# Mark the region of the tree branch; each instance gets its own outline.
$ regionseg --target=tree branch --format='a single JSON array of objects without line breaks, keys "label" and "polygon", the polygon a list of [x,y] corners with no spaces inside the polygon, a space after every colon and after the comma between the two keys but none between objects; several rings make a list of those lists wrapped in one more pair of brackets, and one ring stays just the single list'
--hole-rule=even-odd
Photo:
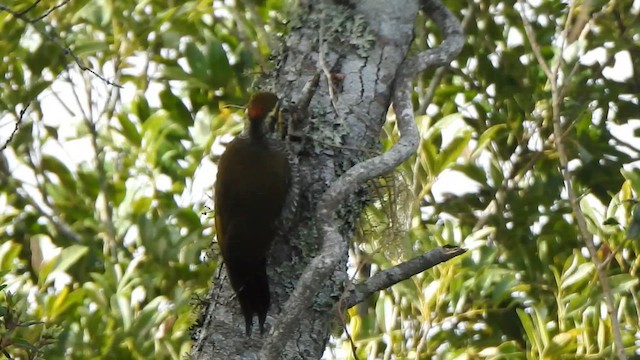
[{"label": "tree branch", "polygon": [[60,8],[70,2],[70,0],[64,0],[59,4],[48,10],[42,15],[32,19],[26,17],[26,14],[34,8],[41,0],[37,0],[24,10],[18,12],[4,5],[0,5],[0,11],[4,11],[9,13],[16,18],[30,25],[40,34],[45,38],[57,46],[66,56],[70,56],[81,70],[89,72],[107,84],[115,87],[122,88],[122,86],[107,79],[96,71],[85,65],[85,64],[69,47],[64,45],[59,35],[54,30],[50,33],[35,25],[54,11]]},{"label": "tree branch", "polygon": [[20,112],[17,119],[16,120],[14,128],[6,141],[0,148],[0,152],[4,151],[7,147],[12,141],[15,135],[18,131],[23,120],[24,115],[26,112],[30,104],[27,104]]},{"label": "tree branch", "polygon": [[[436,70],[431,80],[427,90],[420,97],[420,103],[419,107],[416,112],[421,115],[426,114],[427,107],[432,101],[438,86],[444,77],[444,76],[448,69],[443,67]],[[460,26],[463,32],[464,32],[473,18],[475,21],[476,5],[472,2],[470,2],[467,8],[467,11],[462,21]]]},{"label": "tree branch", "polygon": [[452,60],[460,51],[464,43],[464,38],[462,28],[460,23],[450,10],[437,0],[425,0],[422,5],[423,12],[431,18],[443,32],[443,41],[441,45],[435,48],[424,51],[405,61],[402,67],[400,67],[401,77],[408,79],[412,79],[419,73],[431,67],[443,66],[449,64]]},{"label": "tree branch", "polygon": [[[105,168],[105,153],[104,148],[100,145],[97,124],[100,115],[94,117],[93,112],[94,105],[93,100],[93,89],[89,80],[85,78],[85,84],[87,107],[87,117],[83,118],[89,132],[91,142],[93,149],[93,159],[95,168],[98,174],[98,179],[99,190],[103,198],[100,206],[96,201],[96,208],[102,208],[99,210],[101,219],[105,227],[105,233],[104,250],[105,256],[110,256],[117,262],[117,248],[116,229],[113,220],[113,209],[109,201],[108,186],[108,182],[111,178]],[[78,106],[82,108],[79,101]]]},{"label": "tree branch", "polygon": [[407,261],[375,274],[362,283],[356,285],[350,289],[342,300],[341,306],[346,309],[350,308],[365,300],[374,293],[387,288],[399,282],[458,256],[464,254],[467,250],[456,246],[446,245],[431,250],[421,255]]},{"label": "tree branch", "polygon": [[316,212],[317,223],[323,242],[319,255],[315,257],[300,278],[293,293],[283,307],[286,311],[281,314],[270,337],[266,339],[260,354],[259,359],[280,359],[281,352],[293,332],[302,312],[312,301],[317,289],[318,284],[322,284],[336,268],[347,249],[347,241],[341,235],[336,225],[335,212],[346,197],[355,192],[360,184],[392,171],[415,152],[420,140],[414,120],[411,98],[411,80],[419,72],[431,66],[438,66],[449,63],[461,50],[463,43],[462,34],[458,20],[439,1],[433,0],[425,3],[424,10],[436,23],[444,29],[444,42],[437,48],[428,50],[404,61],[400,67],[396,77],[396,86],[393,98],[393,104],[398,120],[398,125],[401,136],[399,140],[388,152],[355,165],[334,182],[322,196]]},{"label": "tree branch", "polygon": [[[520,10],[520,15],[524,24],[526,36],[534,53],[550,84],[552,99],[553,140],[558,154],[560,170],[578,228],[580,236],[588,250],[591,260],[595,266],[597,275],[602,289],[604,300],[610,320],[617,359],[627,360],[624,350],[624,345],[620,329],[620,323],[617,316],[618,311],[606,271],[603,267],[597,253],[592,234],[588,229],[585,216],[580,206],[580,199],[574,190],[572,177],[568,169],[568,156],[563,141],[563,136],[561,109],[563,100],[561,96],[564,91],[563,81],[560,73],[566,41],[563,42],[557,57],[558,64],[552,70],[542,57],[540,47],[536,40],[532,27],[524,13],[525,5],[523,0],[519,0]],[[564,26],[568,27],[570,23],[568,18]],[[563,32],[566,39],[567,30]]]}]

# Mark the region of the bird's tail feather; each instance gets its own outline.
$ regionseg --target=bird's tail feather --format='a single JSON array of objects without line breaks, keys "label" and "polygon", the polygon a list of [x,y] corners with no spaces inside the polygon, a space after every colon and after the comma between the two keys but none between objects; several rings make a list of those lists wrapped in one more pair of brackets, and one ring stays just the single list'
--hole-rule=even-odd
[{"label": "bird's tail feather", "polygon": [[270,303],[270,295],[267,275],[266,270],[266,259],[259,263],[248,266],[240,266],[236,268],[227,267],[232,286],[237,295],[243,315],[245,319],[245,329],[248,337],[251,333],[254,313],[258,315],[260,330],[261,334],[264,333],[264,327],[266,316]]}]

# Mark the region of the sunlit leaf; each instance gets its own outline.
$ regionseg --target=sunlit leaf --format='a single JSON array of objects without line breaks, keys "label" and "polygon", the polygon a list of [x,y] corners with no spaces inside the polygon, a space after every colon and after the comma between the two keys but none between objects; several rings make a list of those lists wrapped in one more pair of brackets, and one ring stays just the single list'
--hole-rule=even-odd
[{"label": "sunlit leaf", "polygon": [[474,159],[488,146],[493,139],[498,133],[506,128],[506,124],[496,124],[488,129],[479,136],[478,142],[470,157]]}]

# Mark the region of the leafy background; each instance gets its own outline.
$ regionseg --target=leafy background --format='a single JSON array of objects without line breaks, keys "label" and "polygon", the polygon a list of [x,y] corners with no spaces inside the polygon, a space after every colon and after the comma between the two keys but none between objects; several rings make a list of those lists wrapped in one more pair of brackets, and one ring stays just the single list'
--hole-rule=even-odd
[{"label": "leafy background", "polygon": [[[595,263],[601,263],[611,288],[627,356],[639,356],[638,233],[627,232],[640,185],[637,161],[640,151],[640,60],[639,1],[531,1],[524,12],[544,60],[555,67],[560,58],[565,90],[561,106],[563,137],[575,190],[597,248],[596,262],[586,250],[572,214],[553,141],[552,98],[548,78],[533,54],[516,1],[446,2],[465,24],[466,46],[450,69],[431,71],[416,80],[414,97],[418,123],[424,140],[418,153],[393,175],[380,180],[380,187],[389,189],[368,207],[352,251],[350,272],[357,280],[439,245],[458,244],[470,250],[464,256],[402,282],[349,310],[346,319],[339,319],[324,356],[328,359],[523,358],[536,359],[613,358],[611,325]],[[198,299],[215,275],[218,257],[209,246],[214,233],[208,207],[221,145],[241,129],[238,112],[224,105],[245,103],[255,77],[270,66],[269,54],[287,31],[286,20],[294,7],[283,1],[61,1],[41,0],[19,18],[2,9],[0,15],[0,145],[4,145],[18,122],[20,127],[0,157],[0,269],[3,286],[0,296],[0,351],[15,358],[76,359],[179,359],[190,351],[189,328],[198,310]],[[415,52],[438,44],[438,31],[421,15],[416,22]],[[397,138],[392,113],[380,141],[387,149]],[[24,1],[8,0],[2,6],[17,13],[30,7]],[[80,67],[89,68],[119,88]],[[67,47],[78,57],[64,56]]]}]

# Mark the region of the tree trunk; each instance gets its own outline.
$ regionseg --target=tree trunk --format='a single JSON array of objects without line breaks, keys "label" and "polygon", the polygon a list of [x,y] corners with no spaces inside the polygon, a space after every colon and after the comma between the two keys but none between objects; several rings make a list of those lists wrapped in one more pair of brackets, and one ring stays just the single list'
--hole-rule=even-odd
[{"label": "tree trunk", "polygon": [[[419,6],[418,0],[325,1],[301,0],[295,14],[288,20],[291,28],[281,51],[276,57],[276,68],[265,76],[262,88],[275,91],[292,110],[300,103],[300,95],[316,74],[320,74],[319,82],[306,113],[302,142],[297,150],[299,163],[300,187],[297,216],[286,238],[275,240],[269,264],[269,276],[272,295],[272,303],[267,320],[267,333],[262,336],[255,331],[249,339],[244,334],[244,322],[223,271],[220,279],[216,279],[207,298],[194,334],[193,359],[253,359],[264,358],[299,359],[316,359],[322,356],[331,328],[343,321],[343,314],[336,311],[336,304],[345,292],[347,252],[347,246],[338,246],[338,266],[330,269],[331,275],[314,284],[310,292],[314,294],[312,302],[307,302],[296,315],[292,331],[273,329],[292,309],[284,307],[306,268],[319,253],[326,239],[316,211],[325,191],[350,168],[380,152],[378,139],[390,105],[397,79],[402,76]],[[350,241],[366,199],[366,191],[357,191],[335,205],[337,209],[329,214],[343,243]],[[278,351],[258,353],[273,334],[290,336],[275,340]],[[432,1],[425,1],[422,8],[441,5]],[[409,84],[407,80],[405,93],[409,94]],[[418,146],[416,137],[410,146]],[[405,77],[414,74],[412,69]],[[405,102],[410,108],[410,98]]]}]

